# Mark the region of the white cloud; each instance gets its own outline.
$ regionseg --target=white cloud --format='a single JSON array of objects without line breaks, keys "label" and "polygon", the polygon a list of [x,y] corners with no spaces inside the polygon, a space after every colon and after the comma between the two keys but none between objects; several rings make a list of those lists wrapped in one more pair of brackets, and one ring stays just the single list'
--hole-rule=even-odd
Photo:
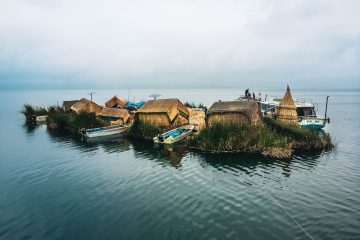
[{"label": "white cloud", "polygon": [[121,1],[109,0],[100,2],[80,0],[46,1],[4,1],[0,1],[0,81],[5,81],[14,72],[23,72],[22,78],[41,76],[48,79],[64,77],[65,84],[67,77],[79,79],[104,86],[116,84],[119,79],[125,79],[127,85],[136,78],[138,85],[149,85],[167,83],[172,80],[181,80],[186,84],[195,86],[206,82],[210,86],[219,86],[219,80],[224,87],[233,86],[240,80],[249,82],[254,79],[259,84],[286,80],[304,83],[314,81],[335,81],[346,78],[351,82],[360,80],[359,64],[360,28],[359,1],[314,0],[310,1],[191,1]]}]

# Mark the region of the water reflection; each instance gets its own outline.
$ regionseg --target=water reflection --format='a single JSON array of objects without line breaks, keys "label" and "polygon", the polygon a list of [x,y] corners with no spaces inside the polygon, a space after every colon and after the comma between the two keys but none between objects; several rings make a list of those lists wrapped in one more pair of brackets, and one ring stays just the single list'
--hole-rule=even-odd
[{"label": "water reflection", "polygon": [[24,122],[23,127],[26,131],[26,133],[31,134],[29,133],[34,133],[35,129],[39,126],[37,126],[33,124],[25,123]]},{"label": "water reflection", "polygon": [[171,146],[165,145],[155,145],[152,143],[139,141],[137,140],[133,140],[131,142],[135,152],[135,155],[148,159],[158,161],[163,164],[166,164],[177,168],[181,166],[181,161],[186,154],[187,150],[186,145],[182,144],[170,145]]},{"label": "water reflection", "polygon": [[[292,169],[310,169],[316,166],[319,162],[323,153],[319,152],[296,153],[291,160],[278,160],[264,157],[257,155],[242,153],[213,154],[199,151],[189,150],[185,144],[168,145],[154,145],[153,143],[144,141],[131,139],[126,137],[109,138],[105,138],[94,140],[87,142],[82,141],[80,136],[70,136],[65,134],[61,134],[54,131],[46,131],[51,141],[61,144],[63,146],[69,146],[78,149],[83,152],[91,152],[101,150],[109,154],[129,151],[133,151],[136,157],[141,157],[141,158],[159,162],[161,165],[170,166],[177,168],[181,167],[181,162],[184,157],[188,156],[192,159],[198,161],[203,168],[210,166],[221,171],[234,172],[242,171],[248,174],[252,174],[260,167],[263,169],[270,169],[281,166],[282,171],[282,175],[286,177],[290,177]],[[31,134],[35,131],[36,127],[32,126],[26,126],[27,133]]]},{"label": "water reflection", "polygon": [[231,153],[219,154],[209,153],[198,151],[191,151],[193,158],[201,160],[200,165],[205,168],[209,166],[221,171],[237,175],[240,171],[246,174],[250,175],[255,173],[261,167],[261,172],[266,174],[271,173],[272,169],[276,168],[281,167],[282,171],[281,170],[282,175],[286,177],[290,177],[292,171],[302,169],[310,170],[319,164],[322,158],[322,155],[327,153],[322,152],[318,152],[296,153],[291,159],[283,160],[276,159],[263,157],[258,155],[243,153]]}]

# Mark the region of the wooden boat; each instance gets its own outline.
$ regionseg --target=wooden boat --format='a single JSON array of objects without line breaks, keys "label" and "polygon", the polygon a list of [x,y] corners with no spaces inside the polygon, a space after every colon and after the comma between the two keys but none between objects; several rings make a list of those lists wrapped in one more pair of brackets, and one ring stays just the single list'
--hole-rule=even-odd
[{"label": "wooden boat", "polygon": [[119,125],[103,127],[98,128],[86,129],[81,129],[81,132],[86,139],[96,138],[103,137],[118,136],[123,134],[128,131],[128,130],[131,126],[131,124],[127,124],[123,125]]},{"label": "wooden boat", "polygon": [[187,125],[176,128],[172,130],[159,135],[153,138],[154,143],[167,144],[172,144],[180,141],[185,139],[186,138],[191,135],[194,129],[194,125]]},{"label": "wooden boat", "polygon": [[43,115],[41,116],[36,116],[35,119],[36,123],[45,123],[47,120],[48,115],[47,117],[47,115]]}]

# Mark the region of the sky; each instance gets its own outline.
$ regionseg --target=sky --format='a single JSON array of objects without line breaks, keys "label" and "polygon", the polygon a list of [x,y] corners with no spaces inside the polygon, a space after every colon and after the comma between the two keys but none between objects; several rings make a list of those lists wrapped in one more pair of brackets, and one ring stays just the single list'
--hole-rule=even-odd
[{"label": "sky", "polygon": [[347,89],[360,88],[360,0],[224,0],[220,1],[206,0],[184,0],[180,1],[158,0],[133,0],[129,1],[113,0],[96,1],[90,0],[0,0],[0,89],[39,89],[140,88],[236,88],[259,86],[272,88],[283,87],[286,83],[297,88],[338,88]]}]

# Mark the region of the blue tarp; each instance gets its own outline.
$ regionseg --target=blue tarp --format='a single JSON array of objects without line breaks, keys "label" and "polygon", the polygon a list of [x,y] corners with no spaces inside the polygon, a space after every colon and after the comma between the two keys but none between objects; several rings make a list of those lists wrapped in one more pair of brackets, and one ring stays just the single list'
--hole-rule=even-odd
[{"label": "blue tarp", "polygon": [[129,101],[126,103],[126,108],[130,107],[139,108],[146,102],[143,101],[135,103],[130,101]]}]

